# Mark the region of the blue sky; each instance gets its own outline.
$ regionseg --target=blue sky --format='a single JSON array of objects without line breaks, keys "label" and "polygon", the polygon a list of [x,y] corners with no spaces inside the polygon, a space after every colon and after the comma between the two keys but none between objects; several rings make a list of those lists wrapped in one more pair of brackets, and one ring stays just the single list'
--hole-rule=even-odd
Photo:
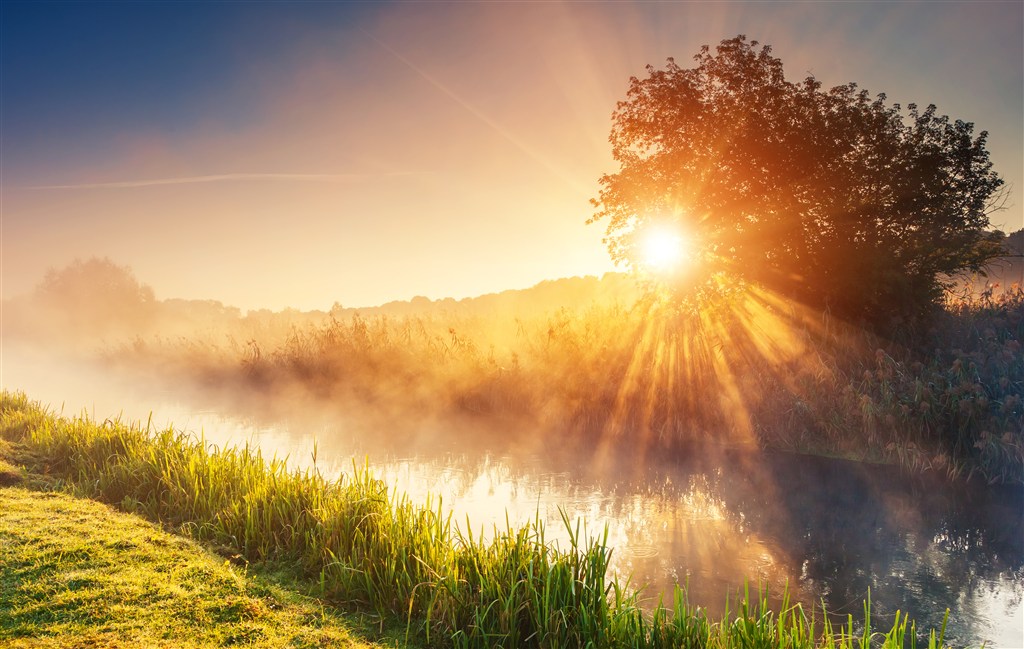
[{"label": "blue sky", "polygon": [[1024,2],[424,3],[238,2],[178,3],[4,2],[2,12],[0,100],[4,297],[31,289],[48,267],[103,254],[131,268],[162,297],[211,298],[244,307],[329,308],[331,304],[366,305],[421,295],[458,297],[530,285],[546,278],[608,271],[600,226],[584,226],[601,173],[614,171],[607,142],[611,112],[633,76],[671,56],[685,63],[701,47],[741,33],[772,45],[792,80],[813,74],[829,86],[852,81],[901,103],[938,104],[940,111],[988,130],[995,167],[1012,187],[1011,206],[992,220],[1009,231],[1023,227]]},{"label": "blue sky", "polygon": [[152,129],[171,134],[182,133],[204,118],[243,123],[250,116],[260,88],[253,69],[270,67],[278,75],[285,64],[297,65],[291,45],[319,33],[326,36],[358,22],[371,5],[356,3],[138,2],[11,2],[3,4],[3,90],[5,161],[17,172],[24,161],[52,162],[68,144],[76,150],[103,146],[103,142],[126,131]]}]

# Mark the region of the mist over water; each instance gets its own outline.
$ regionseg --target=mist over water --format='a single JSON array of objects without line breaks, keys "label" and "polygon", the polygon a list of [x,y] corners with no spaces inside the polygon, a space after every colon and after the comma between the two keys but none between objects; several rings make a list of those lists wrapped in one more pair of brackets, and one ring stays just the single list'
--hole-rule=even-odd
[{"label": "mist over water", "polygon": [[910,614],[921,628],[941,625],[941,614],[948,606],[952,619],[946,636],[954,645],[1021,646],[1024,641],[1024,496],[1020,487],[952,486],[934,479],[901,477],[895,468],[789,454],[706,447],[634,457],[626,453],[600,458],[553,436],[543,439],[527,430],[491,430],[481,421],[447,422],[434,418],[402,423],[353,411],[350,406],[287,395],[227,394],[162,383],[150,377],[114,371],[89,361],[60,360],[26,347],[4,345],[2,388],[22,391],[68,417],[84,413],[97,420],[116,419],[194,432],[211,444],[256,446],[267,456],[287,457],[292,467],[317,470],[326,477],[338,477],[365,463],[393,489],[422,505],[430,494],[465,532],[485,535],[538,518],[545,523],[549,541],[568,542],[562,512],[574,523],[584,520],[591,537],[606,534],[616,572],[640,586],[651,605],[661,596],[670,599],[674,583],[687,584],[689,601],[719,615],[748,582],[753,592],[764,585],[777,606],[787,585],[792,598],[809,605],[823,600],[833,613],[858,615],[870,588],[875,626],[889,625],[897,609]]}]

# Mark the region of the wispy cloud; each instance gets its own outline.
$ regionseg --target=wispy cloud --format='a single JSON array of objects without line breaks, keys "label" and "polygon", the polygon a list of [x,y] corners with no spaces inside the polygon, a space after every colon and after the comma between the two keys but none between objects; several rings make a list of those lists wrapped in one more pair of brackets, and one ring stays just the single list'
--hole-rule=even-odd
[{"label": "wispy cloud", "polygon": [[442,93],[454,101],[524,153],[573,188],[583,196],[589,197],[592,192],[591,188],[559,165],[549,156],[533,147],[457,93],[451,88],[432,75],[395,49],[366,31],[362,31],[364,35],[409,68]]},{"label": "wispy cloud", "polygon": [[311,174],[289,173],[238,173],[135,180],[88,183],[39,185],[23,187],[24,189],[41,190],[111,189],[124,188],[135,188],[155,186],[204,183],[231,181],[264,180],[286,180],[337,183],[348,183],[369,181],[384,178],[418,175],[424,172],[393,172],[374,174]]}]

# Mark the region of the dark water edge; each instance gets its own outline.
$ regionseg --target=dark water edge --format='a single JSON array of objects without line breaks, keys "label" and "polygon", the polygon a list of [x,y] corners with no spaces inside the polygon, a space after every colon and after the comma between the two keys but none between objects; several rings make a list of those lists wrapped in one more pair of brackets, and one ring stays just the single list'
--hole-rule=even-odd
[{"label": "dark water edge", "polygon": [[[1024,491],[1019,487],[953,484],[933,476],[906,476],[891,467],[773,452],[726,452],[710,467],[705,459],[670,463],[653,471],[650,481],[695,485],[721,502],[735,531],[777,550],[771,558],[801,600],[823,600],[832,613],[859,615],[870,588],[874,616],[890,623],[897,609],[911,613],[921,626],[940,626],[945,608],[953,610],[954,618],[948,636],[957,643],[1019,641],[1024,574]],[[1005,636],[992,626],[1000,616],[1010,626]],[[667,535],[671,542],[683,541],[686,535],[678,530]],[[746,575],[756,574],[758,566],[747,564]],[[988,610],[1004,606],[1007,611]]]}]

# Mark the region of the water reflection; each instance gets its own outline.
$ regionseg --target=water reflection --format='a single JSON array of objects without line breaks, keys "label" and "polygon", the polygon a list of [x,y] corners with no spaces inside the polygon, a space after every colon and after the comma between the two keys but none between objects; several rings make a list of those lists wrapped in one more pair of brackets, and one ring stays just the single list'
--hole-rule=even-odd
[{"label": "water reflection", "polygon": [[911,614],[923,626],[939,626],[944,608],[952,609],[952,625],[946,636],[955,644],[1024,647],[1024,496],[1021,489],[956,485],[899,475],[892,468],[787,454],[707,447],[686,452],[651,454],[641,463],[625,449],[596,461],[583,443],[562,439],[541,439],[522,430],[485,431],[470,422],[417,422],[416,427],[350,417],[345,411],[267,398],[156,391],[135,379],[120,382],[84,371],[64,372],[58,385],[51,374],[6,366],[3,387],[21,389],[72,414],[85,409],[100,419],[117,416],[145,420],[198,430],[213,444],[257,443],[267,455],[287,456],[294,466],[309,467],[315,462],[320,473],[337,476],[367,462],[378,476],[421,503],[427,493],[439,495],[462,529],[471,523],[474,535],[540,518],[552,540],[567,542],[560,509],[573,520],[586,520],[592,535],[607,533],[616,571],[648,586],[643,594],[652,601],[678,583],[688,583],[690,601],[720,614],[729,593],[734,599],[745,580],[780,594],[787,583],[793,596],[808,603],[824,600],[831,611],[857,615],[870,588],[877,627],[890,623],[897,609]]}]

